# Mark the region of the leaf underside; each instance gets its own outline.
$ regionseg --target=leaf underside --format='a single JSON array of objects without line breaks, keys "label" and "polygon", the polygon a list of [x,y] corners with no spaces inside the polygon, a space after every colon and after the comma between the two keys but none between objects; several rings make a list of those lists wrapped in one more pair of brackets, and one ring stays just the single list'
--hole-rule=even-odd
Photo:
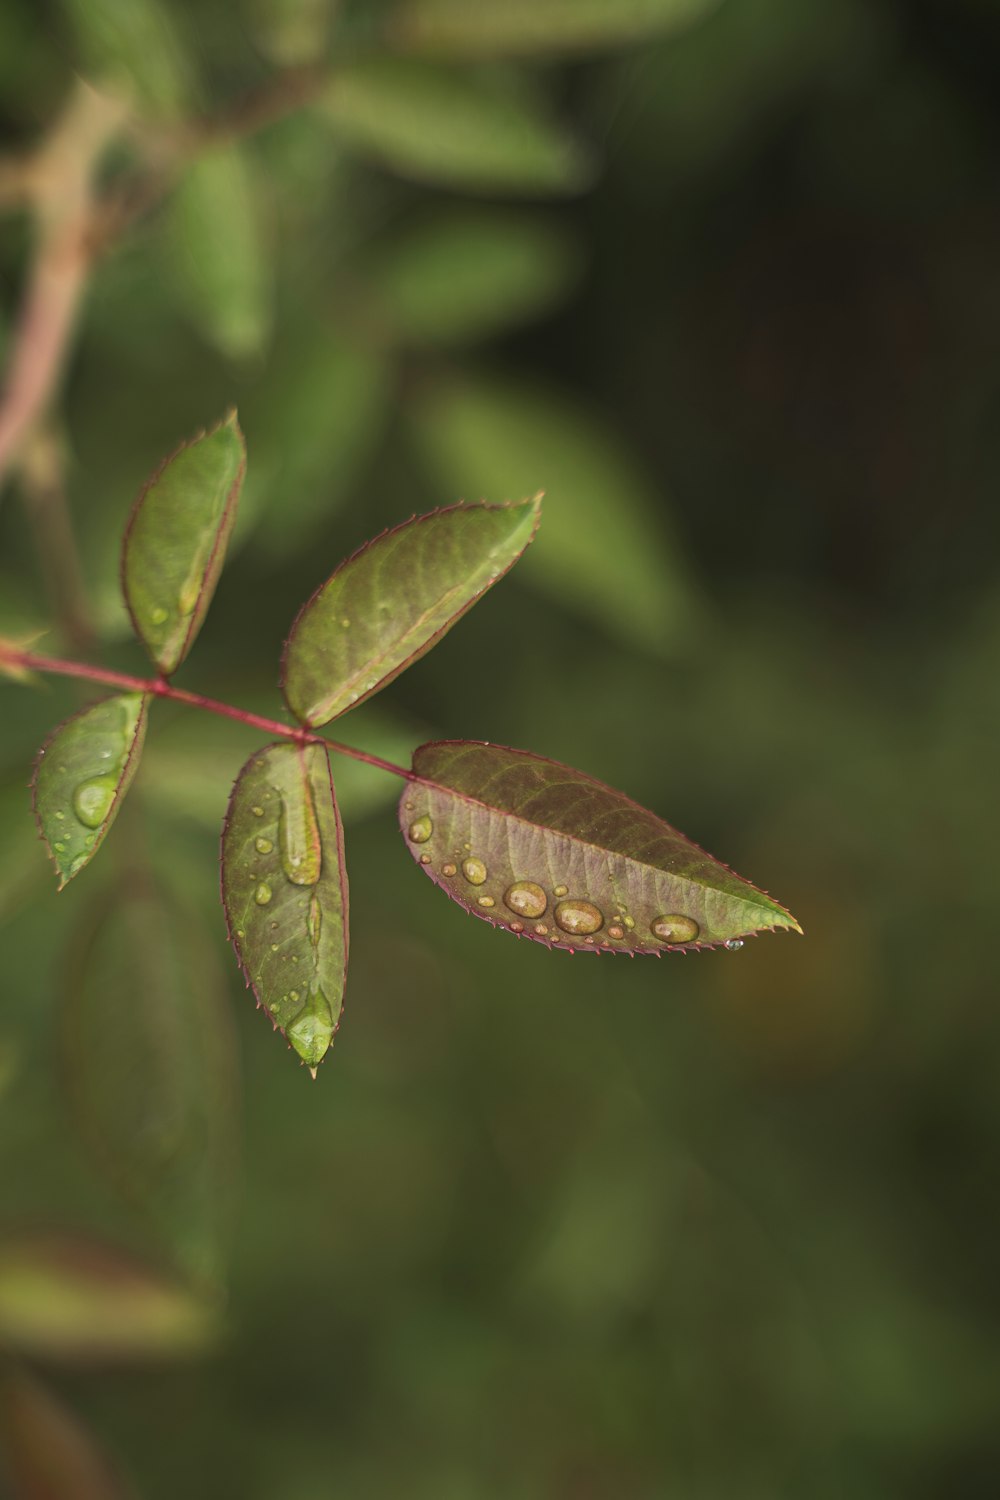
[{"label": "leaf underside", "polygon": [[470,741],[442,741],[419,746],[412,759],[417,779],[402,792],[399,812],[402,831],[413,856],[425,873],[468,911],[519,935],[572,951],[647,954],[725,945],[760,931],[779,928],[802,929],[783,908],[631,799],[582,773],[531,753]]},{"label": "leaf underside", "polygon": [[305,724],[315,728],[340,715],[392,682],[403,670],[424,655],[519,558],[532,539],[538,524],[540,499],[500,505],[475,504],[454,506],[408,521],[368,543],[344,563],[306,603],[293,625],[285,650],[282,669],[282,689],[291,711]]},{"label": "leaf underside", "polygon": [[33,784],[34,808],[39,827],[59,876],[59,890],[90,861],[105,838],[137,769],[145,733],[149,695],[125,694],[98,701],[62,723],[48,739],[38,757]]},{"label": "leaf underside", "polygon": [[249,986],[273,1022],[308,1066],[315,1070],[331,1045],[342,1011],[348,956],[348,892],[341,824],[327,754],[323,746],[274,743],[250,758],[235,783],[222,835],[222,894],[230,936]]},{"label": "leaf underside", "polygon": [[234,411],[219,426],[182,446],[157,472],[137,499],[125,535],[122,558],[122,587],[133,626],[160,672],[171,675],[186,657],[205,617],[224,561],[226,545],[232,529],[245,470],[245,444]]}]

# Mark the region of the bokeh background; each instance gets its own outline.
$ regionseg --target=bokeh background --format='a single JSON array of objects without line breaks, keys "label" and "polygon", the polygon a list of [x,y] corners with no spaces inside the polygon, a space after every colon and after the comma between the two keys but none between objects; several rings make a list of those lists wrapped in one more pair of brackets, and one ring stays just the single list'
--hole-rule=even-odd
[{"label": "bokeh background", "polygon": [[[0,874],[0,1436],[10,1496],[384,1500],[869,1500],[984,1497],[1000,1486],[996,747],[1000,724],[999,6],[992,0],[465,0],[65,0],[7,0],[0,15],[0,109],[13,159],[53,131],[80,76],[131,101],[100,178],[119,213],[99,249],[38,464],[13,469],[0,508],[3,628],[50,631],[40,646],[143,672],[117,592],[117,549],[126,512],[146,475],[183,439],[237,403],[251,453],[242,527],[183,685],[278,715],[277,658],[294,610],[345,554],[386,526],[443,502],[547,492],[545,522],[530,555],[443,643],[341,732],[391,759],[436,736],[493,739],[565,760],[627,791],[790,906],[807,933],[659,963],[575,962],[468,920],[417,874],[397,835],[393,781],[340,762],[354,922],[347,1012],[315,1085],[242,991],[217,899],[218,830],[231,779],[259,736],[159,704],[130,802],[95,866],[57,898],[24,791],[37,745],[83,698],[71,684],[3,685]],[[2,222],[0,337],[10,352],[38,228],[15,202]],[[65,499],[82,565],[81,622],[46,591],[68,552],[46,523]]]}]

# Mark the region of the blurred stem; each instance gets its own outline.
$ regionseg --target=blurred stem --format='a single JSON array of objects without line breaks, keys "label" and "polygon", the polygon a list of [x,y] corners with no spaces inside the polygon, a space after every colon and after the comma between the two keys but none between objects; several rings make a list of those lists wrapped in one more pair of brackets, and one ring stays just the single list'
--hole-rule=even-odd
[{"label": "blurred stem", "polygon": [[23,650],[7,642],[0,642],[0,665],[19,675],[41,672],[86,680],[128,691],[151,695],[201,709],[300,744],[316,744],[407,780],[421,780],[409,770],[357,748],[329,740],[301,726],[292,726],[174,686],[165,678],[146,679],[89,664],[50,657]]}]

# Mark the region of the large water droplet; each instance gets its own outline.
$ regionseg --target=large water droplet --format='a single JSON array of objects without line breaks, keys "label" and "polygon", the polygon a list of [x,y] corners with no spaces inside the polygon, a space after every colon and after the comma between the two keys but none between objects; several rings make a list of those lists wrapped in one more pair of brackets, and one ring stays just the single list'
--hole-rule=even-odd
[{"label": "large water droplet", "polygon": [[279,818],[279,838],[282,868],[288,880],[298,886],[315,886],[319,880],[322,867],[322,853],[320,836],[311,783],[306,777],[302,785],[302,796],[293,801],[283,798]]},{"label": "large water droplet", "polygon": [[466,880],[471,884],[477,886],[481,885],[486,881],[488,874],[487,868],[483,861],[471,855],[463,862],[462,870]]},{"label": "large water droplet", "polygon": [[255,848],[258,853],[265,855],[273,851],[274,844],[270,839],[263,837],[257,837],[255,840]]},{"label": "large water droplet", "polygon": [[725,942],[724,946],[727,951],[738,951],[744,946],[743,939],[730,939]]},{"label": "large water droplet", "polygon": [[698,923],[688,916],[681,914],[666,914],[655,919],[651,925],[652,934],[662,941],[670,943],[687,943],[697,938],[700,929]]},{"label": "large water droplet", "polygon": [[535,918],[543,916],[547,906],[547,896],[542,887],[536,883],[528,881],[518,881],[511,885],[504,894],[503,900],[510,910],[521,916]]},{"label": "large water droplet", "polygon": [[594,905],[586,901],[573,899],[560,902],[555,909],[554,915],[557,923],[562,930],[573,935],[582,935],[595,933],[603,926],[604,918],[602,912]]},{"label": "large water droplet", "polygon": [[433,832],[433,824],[430,816],[424,815],[411,822],[408,832],[410,840],[414,843],[420,844],[429,840]]},{"label": "large water droplet", "polygon": [[165,623],[169,617],[167,610],[161,606],[157,606],[151,611],[150,616],[151,623],[155,626],[159,626]]},{"label": "large water droplet", "polygon": [[73,809],[80,822],[89,828],[97,829],[103,824],[114,800],[117,788],[117,778],[109,776],[98,776],[87,780],[78,785],[73,795]]},{"label": "large water droplet", "polygon": [[272,890],[270,886],[267,882],[261,882],[257,887],[254,897],[256,904],[263,906],[268,904],[272,898]]},{"label": "large water droplet", "polygon": [[307,1000],[305,1005],[286,1031],[287,1037],[304,1061],[311,1066],[319,1063],[329,1048],[334,1029],[332,1010],[322,990],[318,988]]}]

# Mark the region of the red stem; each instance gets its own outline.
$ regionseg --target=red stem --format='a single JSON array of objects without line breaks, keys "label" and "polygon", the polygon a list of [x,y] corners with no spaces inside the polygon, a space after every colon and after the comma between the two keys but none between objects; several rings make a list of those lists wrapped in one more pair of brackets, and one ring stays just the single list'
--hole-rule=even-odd
[{"label": "red stem", "polygon": [[329,740],[301,726],[289,725],[174,686],[165,678],[146,679],[98,666],[21,651],[6,645],[0,645],[0,662],[29,670],[83,679],[126,690],[150,695],[189,705],[302,744],[316,744],[407,780],[416,779],[413,772],[357,748]]}]

